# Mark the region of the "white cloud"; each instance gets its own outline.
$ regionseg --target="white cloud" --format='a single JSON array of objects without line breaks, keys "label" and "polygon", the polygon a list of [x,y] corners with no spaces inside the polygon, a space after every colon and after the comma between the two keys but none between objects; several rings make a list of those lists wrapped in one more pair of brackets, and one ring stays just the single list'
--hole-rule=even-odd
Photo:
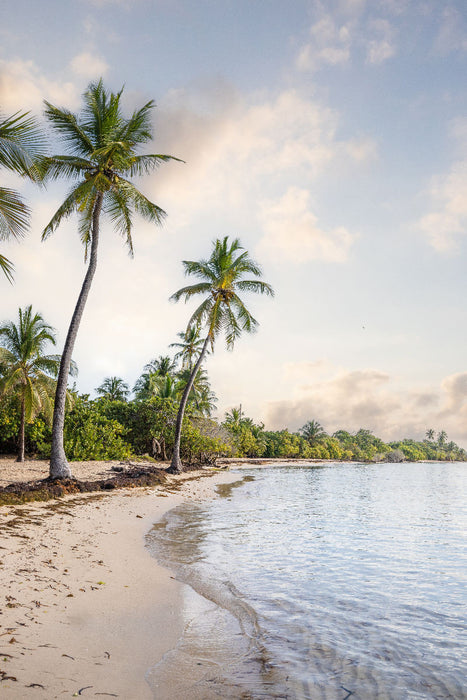
[{"label": "white cloud", "polygon": [[352,40],[352,28],[350,24],[343,24],[339,26],[330,14],[324,16],[310,28],[310,41],[301,49],[297,58],[297,69],[310,71],[318,69],[322,65],[337,65],[347,63],[350,58],[350,51]]},{"label": "white cloud", "polygon": [[467,29],[465,19],[459,11],[459,10],[452,6],[448,6],[443,9],[441,22],[435,44],[436,50],[443,54],[447,54],[456,51],[467,51]]},{"label": "white cloud", "polygon": [[331,262],[343,262],[347,259],[349,251],[355,237],[342,226],[328,231],[321,230],[318,225],[317,218],[309,208],[309,192],[292,186],[278,202],[266,201],[261,204],[260,221],[265,233],[258,246],[262,255],[282,258],[297,263],[305,263],[311,260],[319,260]]},{"label": "white cloud", "polygon": [[71,68],[75,74],[86,79],[95,79],[105,75],[107,73],[109,66],[102,58],[89,52],[83,52],[75,57],[71,62]]},{"label": "white cloud", "polygon": [[157,135],[158,149],[185,159],[187,165],[173,164],[164,168],[164,178],[154,180],[154,195],[168,211],[183,212],[184,220],[187,224],[196,212],[209,212],[211,217],[220,210],[233,212],[248,222],[257,220],[261,200],[277,198],[276,192],[285,192],[297,183],[307,186],[313,182],[334,162],[338,162],[341,169],[350,162],[354,165],[370,159],[374,156],[374,144],[370,139],[339,140],[337,136],[338,118],[336,112],[292,90],[284,91],[274,97],[243,99],[226,86],[220,86],[216,92],[207,94],[206,103],[199,99],[194,104],[187,92],[173,93],[161,106],[157,113],[159,124]]},{"label": "white cloud", "polygon": [[456,248],[457,237],[466,235],[467,231],[467,159],[463,159],[454,164],[446,175],[436,178],[429,193],[432,203],[432,210],[419,220],[419,228],[428,238],[432,246],[440,252],[446,252]]},{"label": "white cloud", "polygon": [[392,27],[388,21],[379,19],[370,22],[369,27],[370,33],[374,36],[367,41],[367,54],[366,59],[367,63],[375,65],[380,64],[392,57],[395,53],[395,48],[393,36],[393,31]]},{"label": "white cloud", "polygon": [[[333,13],[322,14],[319,20],[312,25],[309,32],[310,40],[300,48],[296,61],[296,67],[302,71],[315,71],[324,66],[335,66],[348,64],[357,49],[362,48],[366,57],[366,63],[372,65],[379,65],[393,56],[396,51],[394,39],[394,29],[391,23],[385,18],[378,16],[366,19],[363,14],[364,3],[347,0]],[[345,22],[338,19],[341,13],[346,16]]]},{"label": "white cloud", "polygon": [[52,103],[65,104],[70,107],[76,107],[79,103],[79,89],[70,81],[62,82],[51,80],[42,74],[33,61],[17,60],[10,61],[0,60],[0,103],[4,112],[8,113],[20,110],[27,110],[31,109],[42,110],[44,98]]}]

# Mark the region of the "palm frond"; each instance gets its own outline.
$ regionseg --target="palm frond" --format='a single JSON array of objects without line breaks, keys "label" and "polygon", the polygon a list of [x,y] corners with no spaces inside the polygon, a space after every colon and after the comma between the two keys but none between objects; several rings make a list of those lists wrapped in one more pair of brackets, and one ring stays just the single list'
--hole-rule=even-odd
[{"label": "palm frond", "polygon": [[80,210],[89,211],[89,199],[93,194],[97,196],[94,186],[94,181],[83,181],[72,189],[65,200],[56,212],[42,233],[42,240],[46,240],[57,228],[63,220],[68,217],[73,213]]},{"label": "palm frond", "polygon": [[14,282],[13,281],[13,277],[14,265],[4,256],[0,254],[0,269],[5,275],[10,283]]},{"label": "palm frond", "polygon": [[43,158],[41,162],[41,167],[45,181],[48,179],[55,180],[62,177],[70,179],[81,177],[92,170],[92,163],[86,159],[73,156],[59,155]]},{"label": "palm frond", "polygon": [[126,174],[128,174],[132,177],[146,175],[151,173],[156,169],[157,169],[162,162],[167,162],[171,160],[184,163],[185,161],[175,157],[159,154],[147,154],[131,157],[125,170],[121,170]]},{"label": "palm frond", "polygon": [[132,223],[132,200],[127,196],[125,196],[125,191],[121,188],[114,188],[108,192],[105,201],[105,211],[109,216],[116,230],[126,241],[131,256],[132,258],[134,253],[131,233]]},{"label": "palm frond", "polygon": [[39,127],[35,118],[26,113],[17,112],[10,117],[4,118],[0,116],[0,167],[4,167],[17,172],[21,175],[26,176],[37,182],[41,179],[37,165],[37,161],[42,157],[45,147],[45,143],[42,131]]},{"label": "palm frond", "polygon": [[235,285],[238,290],[259,293],[268,295],[274,297],[275,293],[271,285],[267,283],[263,282],[259,280],[241,280]]},{"label": "palm frond", "polygon": [[14,190],[8,188],[0,187],[0,239],[4,240],[10,237],[18,238],[23,237],[29,225],[30,210],[20,195]]},{"label": "palm frond", "polygon": [[45,115],[59,135],[67,148],[72,154],[87,158],[94,150],[95,146],[89,136],[78,122],[77,117],[70,110],[57,108],[45,100]]},{"label": "palm frond", "polygon": [[119,180],[118,186],[122,189],[126,197],[131,199],[136,212],[140,214],[144,218],[150,222],[158,225],[162,224],[163,220],[166,216],[166,212],[148,199],[130,182],[122,179],[123,180]]},{"label": "palm frond", "polygon": [[230,302],[231,306],[235,309],[236,316],[241,323],[242,329],[249,333],[255,332],[258,326],[258,322],[247,309],[244,304],[238,296],[234,295]]},{"label": "palm frond", "polygon": [[153,134],[151,119],[151,112],[154,108],[154,101],[152,100],[139,109],[134,111],[132,115],[121,128],[118,137],[122,140],[130,142],[132,146],[144,143],[151,141]]},{"label": "palm frond", "polygon": [[218,276],[210,261],[205,260],[195,261],[188,261],[184,260],[182,262],[184,269],[185,276],[194,276],[203,279],[207,279],[212,282],[216,282]]},{"label": "palm frond", "polygon": [[176,302],[183,298],[186,303],[193,295],[200,293],[207,292],[211,289],[211,284],[207,282],[187,286],[180,289],[172,295],[168,300]]}]

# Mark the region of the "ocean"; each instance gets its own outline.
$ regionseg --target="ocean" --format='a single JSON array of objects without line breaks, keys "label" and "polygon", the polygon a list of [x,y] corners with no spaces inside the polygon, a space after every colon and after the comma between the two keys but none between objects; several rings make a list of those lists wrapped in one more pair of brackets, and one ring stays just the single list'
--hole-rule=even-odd
[{"label": "ocean", "polygon": [[238,470],[233,484],[219,487],[219,498],[200,503],[187,503],[169,512],[147,536],[147,545],[154,557],[184,583],[184,633],[176,647],[148,672],[147,679],[157,700],[185,700],[285,698],[295,700],[467,699],[465,652],[466,563],[464,550],[467,515],[467,463],[365,464],[340,463],[300,467],[283,466]]}]

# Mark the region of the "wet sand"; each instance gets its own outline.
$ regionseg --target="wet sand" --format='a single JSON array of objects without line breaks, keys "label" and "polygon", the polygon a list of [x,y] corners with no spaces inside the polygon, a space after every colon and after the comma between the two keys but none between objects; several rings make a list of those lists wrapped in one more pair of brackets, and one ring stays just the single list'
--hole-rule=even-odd
[{"label": "wet sand", "polygon": [[[164,486],[113,491],[109,494],[92,494],[43,503],[0,507],[0,695],[7,700],[36,698],[40,700],[62,697],[113,697],[143,699],[153,697],[144,675],[178,640],[183,630],[181,611],[183,585],[173,579],[170,571],[160,567],[144,546],[144,535],[163,514],[185,500],[213,497],[216,484],[234,480],[235,476],[228,473],[203,471],[170,478],[170,483]],[[21,467],[10,460],[0,459],[0,484],[42,478],[47,474],[47,463],[30,462]],[[73,463],[73,474],[79,478],[102,478],[114,463]]]}]

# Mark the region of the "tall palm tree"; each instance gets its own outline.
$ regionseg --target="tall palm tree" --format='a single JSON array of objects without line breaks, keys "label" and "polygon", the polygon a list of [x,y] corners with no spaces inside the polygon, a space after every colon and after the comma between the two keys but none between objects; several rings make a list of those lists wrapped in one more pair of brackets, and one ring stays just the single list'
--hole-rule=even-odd
[{"label": "tall palm tree", "polygon": [[89,263],[67,335],[58,378],[53,421],[50,478],[63,478],[71,476],[63,445],[63,432],[68,369],[79,326],[96,268],[101,214],[107,214],[116,231],[125,239],[130,255],[134,254],[131,234],[133,214],[138,213],[150,222],[160,225],[166,213],[145,197],[128,178],[152,172],[161,162],[171,160],[170,156],[155,154],[137,155],[138,148],[152,139],[151,114],[154,105],[151,100],[127,119],[122,113],[120,102],[123,89],[117,93],[107,92],[101,80],[96,83],[91,83],[83,95],[84,109],[77,115],[46,102],[45,114],[69,154],[49,157],[44,162],[44,175],[53,179],[64,177],[74,180],[72,189],[42,233],[43,240],[53,233],[63,220],[76,212],[79,216],[79,233],[85,248],[85,260],[89,256]]},{"label": "tall palm tree", "polygon": [[[35,119],[28,114],[19,112],[7,118],[0,114],[0,167],[29,178],[36,182],[40,181],[40,172],[37,166],[38,159],[43,155],[44,140]],[[19,193],[11,188],[0,187],[0,240],[11,238],[19,239],[24,235],[29,225],[30,210]],[[6,257],[0,254],[0,268],[9,280],[12,281],[13,265]]]},{"label": "tall palm tree", "polygon": [[430,429],[432,428],[428,429],[427,430],[425,434],[428,441],[433,441],[434,437],[435,437],[435,433],[434,429]]},{"label": "tall palm tree", "polygon": [[181,342],[171,344],[168,346],[180,349],[175,355],[175,360],[182,359],[182,370],[188,369],[190,373],[193,368],[195,360],[199,355],[202,349],[204,342],[203,338],[201,337],[199,325],[194,325],[184,332],[182,332],[177,334]]},{"label": "tall palm tree", "polygon": [[98,396],[107,398],[113,401],[126,401],[130,393],[129,385],[121,378],[113,376],[105,378],[101,385],[95,389]]},{"label": "tall palm tree", "polygon": [[216,338],[224,331],[228,349],[232,349],[236,339],[244,332],[254,332],[259,325],[238,295],[239,292],[253,292],[274,296],[273,288],[268,284],[258,279],[244,279],[245,275],[261,276],[262,272],[259,266],[240,245],[239,238],[229,242],[228,237],[215,240],[209,259],[198,261],[183,261],[185,274],[196,277],[201,281],[195,284],[184,287],[172,295],[171,300],[178,301],[183,298],[185,302],[198,294],[202,294],[205,298],[194,312],[188,322],[187,331],[197,324],[206,331],[203,346],[183,393],[178,412],[172,461],[169,469],[170,473],[180,473],[183,469],[180,457],[180,447],[182,423],[187,402],[194,380],[202,364],[210,345],[213,351]]},{"label": "tall palm tree", "polygon": [[[40,410],[51,411],[52,398],[55,390],[56,383],[54,378],[57,376],[60,364],[60,355],[44,355],[44,348],[48,344],[56,345],[54,329],[44,321],[43,317],[38,313],[34,314],[30,305],[23,310],[20,307],[18,324],[7,322],[0,327],[0,361],[2,365],[3,375],[0,381],[0,394],[13,392],[17,395],[20,406],[20,427],[18,439],[18,462],[24,462],[25,438],[25,427],[37,414]],[[76,365],[71,362],[70,369],[72,373],[76,373]]]}]

